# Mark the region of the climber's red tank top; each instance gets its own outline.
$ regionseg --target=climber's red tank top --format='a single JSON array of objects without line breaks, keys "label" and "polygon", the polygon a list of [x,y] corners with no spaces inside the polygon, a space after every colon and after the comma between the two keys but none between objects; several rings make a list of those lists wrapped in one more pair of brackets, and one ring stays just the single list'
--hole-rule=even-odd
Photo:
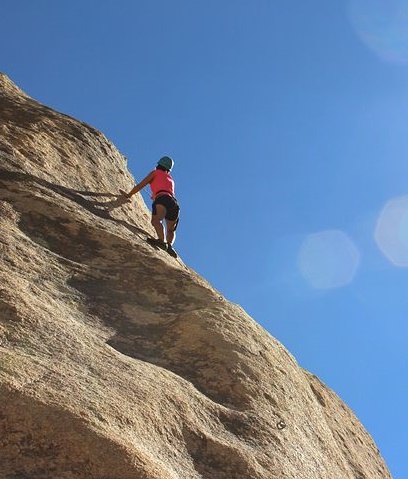
[{"label": "climber's red tank top", "polygon": [[152,198],[156,198],[157,195],[166,194],[166,193],[174,197],[174,192],[175,188],[174,181],[170,175],[170,174],[165,171],[161,170],[154,170],[154,177],[150,184],[150,186],[152,193]]}]

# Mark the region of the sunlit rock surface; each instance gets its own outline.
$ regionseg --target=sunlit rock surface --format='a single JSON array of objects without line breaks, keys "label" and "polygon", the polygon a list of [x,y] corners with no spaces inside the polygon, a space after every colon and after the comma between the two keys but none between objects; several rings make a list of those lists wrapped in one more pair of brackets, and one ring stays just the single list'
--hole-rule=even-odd
[{"label": "sunlit rock surface", "polygon": [[0,78],[0,470],[1,479],[198,479],[284,479],[386,479],[389,473],[371,437],[341,400],[314,376],[301,369],[289,353],[238,306],[229,302],[187,266],[145,243],[146,234],[153,234],[149,221],[149,212],[139,195],[132,204],[117,208],[119,188],[130,188],[133,181],[123,157],[103,135],[91,127],[37,103],[17,88],[4,74]]}]

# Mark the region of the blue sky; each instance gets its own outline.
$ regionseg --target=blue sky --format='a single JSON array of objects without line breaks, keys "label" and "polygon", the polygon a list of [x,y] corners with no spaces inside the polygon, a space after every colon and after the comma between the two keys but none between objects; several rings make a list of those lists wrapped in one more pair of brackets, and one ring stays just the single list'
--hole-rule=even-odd
[{"label": "blue sky", "polygon": [[408,37],[406,25],[408,6],[401,0],[93,0],[0,0],[0,69],[36,100],[91,124],[103,132],[128,159],[131,171],[139,181],[164,153],[175,158],[174,176],[183,214],[175,246],[186,263],[206,278],[229,299],[242,305],[250,315],[285,345],[303,367],[316,374],[352,408],[376,442],[395,479],[408,478],[405,450],[407,417],[408,209],[405,197],[408,193]]}]

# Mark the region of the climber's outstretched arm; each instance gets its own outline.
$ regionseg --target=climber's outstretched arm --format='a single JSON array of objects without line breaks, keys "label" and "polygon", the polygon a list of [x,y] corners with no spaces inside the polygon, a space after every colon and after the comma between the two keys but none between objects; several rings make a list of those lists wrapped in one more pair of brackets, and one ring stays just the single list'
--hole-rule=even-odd
[{"label": "climber's outstretched arm", "polygon": [[125,194],[126,197],[129,198],[138,192],[153,181],[155,170],[154,170],[148,174],[141,182],[134,186],[130,192]]}]

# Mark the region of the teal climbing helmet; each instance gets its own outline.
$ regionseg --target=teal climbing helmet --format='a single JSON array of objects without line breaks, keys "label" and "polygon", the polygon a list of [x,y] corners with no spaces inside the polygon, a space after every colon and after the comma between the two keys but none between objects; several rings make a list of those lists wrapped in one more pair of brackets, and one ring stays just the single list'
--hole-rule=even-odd
[{"label": "teal climbing helmet", "polygon": [[174,163],[174,162],[170,157],[166,156],[163,156],[158,162],[158,164],[169,171],[171,171],[173,167]]}]

